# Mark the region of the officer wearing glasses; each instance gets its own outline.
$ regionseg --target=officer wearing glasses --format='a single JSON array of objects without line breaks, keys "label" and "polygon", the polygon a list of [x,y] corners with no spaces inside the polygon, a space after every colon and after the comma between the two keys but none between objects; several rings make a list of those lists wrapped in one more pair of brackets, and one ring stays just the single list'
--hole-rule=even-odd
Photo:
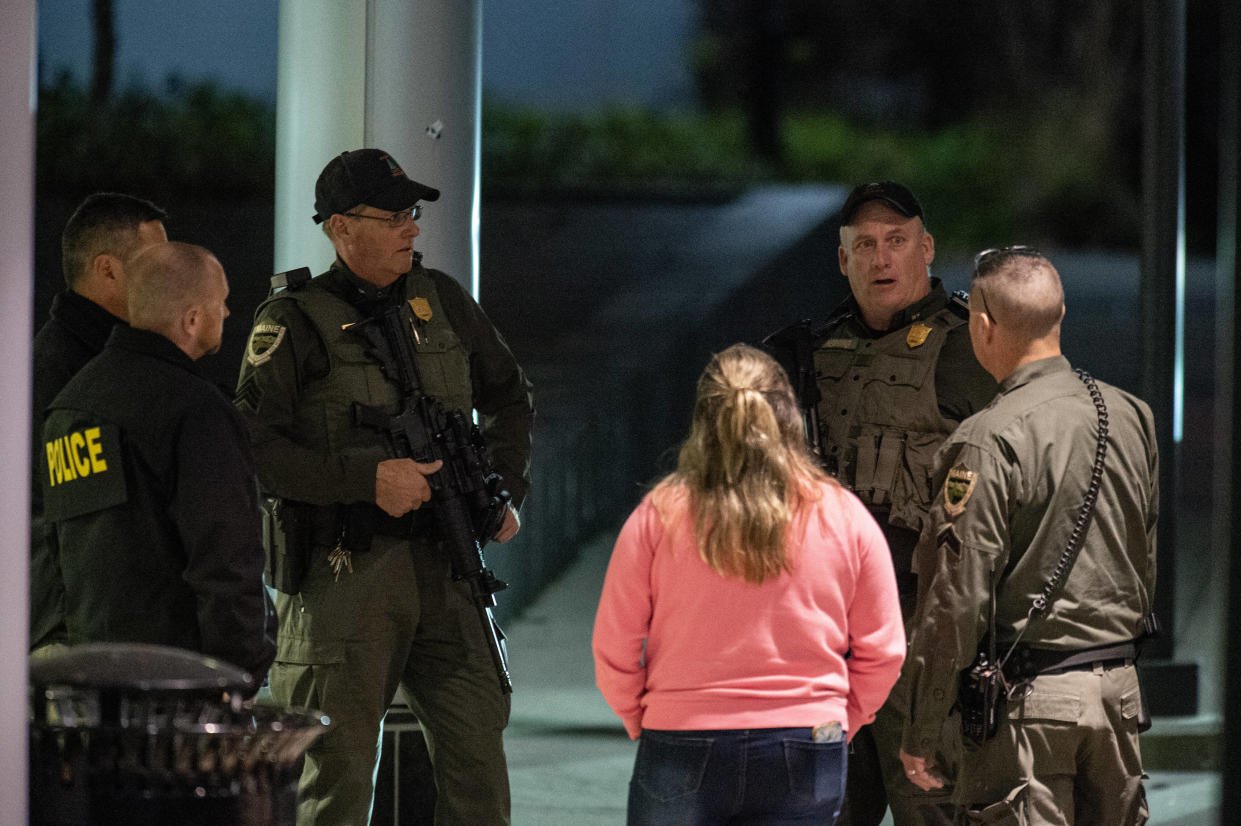
[{"label": "officer wearing glasses", "polygon": [[278,594],[279,640],[270,682],[274,700],[290,708],[313,708],[332,717],[333,727],[309,749],[300,785],[299,823],[368,823],[383,719],[399,685],[421,723],[432,757],[437,793],[436,822],[495,824],[509,821],[509,787],[501,737],[510,712],[466,584],[454,581],[425,504],[433,497],[425,477],[441,466],[396,457],[387,434],[355,423],[355,403],[395,410],[396,392],[362,342],[342,328],[408,303],[422,388],[451,410],[477,411],[490,456],[513,498],[495,540],[505,542],[519,531],[517,512],[527,490],[533,416],[531,386],[503,339],[471,296],[445,273],[424,267],[414,247],[423,201],[436,201],[439,191],[410,179],[389,153],[361,148],[332,158],[317,179],[314,219],[333,242],[337,258],[325,273],[276,294],[258,308],[239,380],[237,404],[249,420],[260,482],[305,529],[285,534],[284,541],[309,545],[299,592]]},{"label": "officer wearing glasses", "polygon": [[[926,522],[932,499],[932,459],[937,448],[961,421],[986,405],[998,388],[975,359],[969,344],[967,306],[930,275],[936,244],[924,221],[923,208],[910,190],[899,183],[884,181],[855,186],[842,206],[838,263],[852,294],[811,335],[807,382],[800,390],[823,466],[859,496],[881,527],[892,552],[902,610],[908,628],[919,587],[912,554]],[[910,782],[897,757],[903,717],[899,684],[886,704],[852,739],[845,799],[839,822],[851,826],[878,826],[890,805],[896,826],[952,823],[951,795],[944,789],[923,790]],[[954,756],[952,723],[948,723],[946,753],[931,755],[944,779],[951,779]]]},{"label": "officer wearing glasses", "polygon": [[934,758],[942,718],[959,698],[967,709],[974,706],[959,674],[981,651],[1002,667],[1007,689],[992,732],[979,728],[965,745],[955,796],[967,823],[1090,824],[1094,826],[1131,826],[1148,822],[1138,733],[1142,730],[1141,694],[1135,665],[1143,640],[1156,629],[1151,610],[1155,589],[1158,463],[1154,421],[1149,406],[1129,393],[1075,372],[1059,348],[1065,298],[1057,270],[1045,256],[1030,247],[1008,247],[979,254],[971,287],[969,330],[978,361],[1001,385],[993,404],[960,425],[936,456],[937,491],[932,512],[933,529],[922,538],[919,605],[903,676],[911,699],[900,755],[910,781],[929,792],[942,789],[943,779]]}]

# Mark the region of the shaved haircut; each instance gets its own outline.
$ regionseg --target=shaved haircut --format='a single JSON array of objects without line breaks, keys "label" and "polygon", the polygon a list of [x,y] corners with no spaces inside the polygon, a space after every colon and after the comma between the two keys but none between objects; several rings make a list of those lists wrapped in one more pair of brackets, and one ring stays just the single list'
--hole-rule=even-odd
[{"label": "shaved haircut", "polygon": [[205,297],[211,284],[209,276],[220,266],[214,254],[200,246],[178,242],[168,242],[148,247],[133,260],[128,278],[128,310],[132,326],[158,332],[166,330],[179,319],[181,313]]},{"label": "shaved haircut", "polygon": [[980,254],[976,262],[971,290],[980,292],[993,322],[1024,340],[1031,341],[1043,338],[1057,330],[1064,313],[1064,293],[1058,272],[1045,256],[1029,247],[1012,247]]}]

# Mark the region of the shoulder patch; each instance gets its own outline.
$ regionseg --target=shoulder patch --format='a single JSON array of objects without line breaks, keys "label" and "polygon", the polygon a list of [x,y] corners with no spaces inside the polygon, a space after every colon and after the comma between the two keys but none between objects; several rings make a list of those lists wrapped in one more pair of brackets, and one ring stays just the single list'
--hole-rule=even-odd
[{"label": "shoulder patch", "polygon": [[287,328],[281,325],[264,323],[256,325],[252,330],[247,344],[246,355],[247,362],[252,366],[256,367],[270,360],[284,338]]},{"label": "shoulder patch", "polygon": [[[46,453],[45,469],[48,475],[44,485],[44,511],[48,522],[62,521],[124,503],[128,500],[120,431],[116,424],[82,425],[75,419],[66,419],[56,416],[49,418],[48,432],[55,435],[42,446]],[[55,430],[57,421],[67,421],[66,429]]]},{"label": "shoulder patch", "polygon": [[971,497],[977,482],[978,474],[962,464],[957,464],[950,469],[943,487],[944,507],[948,516],[955,518],[964,512],[966,505]]}]

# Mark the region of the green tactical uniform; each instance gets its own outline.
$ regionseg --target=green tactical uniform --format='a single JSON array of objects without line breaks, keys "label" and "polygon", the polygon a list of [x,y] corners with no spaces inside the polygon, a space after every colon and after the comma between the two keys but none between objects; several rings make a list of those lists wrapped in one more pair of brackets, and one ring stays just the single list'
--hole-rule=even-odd
[{"label": "green tactical uniform", "polygon": [[[452,581],[448,557],[439,547],[428,505],[397,520],[375,507],[376,464],[395,455],[387,434],[353,423],[354,402],[396,413],[399,393],[358,339],[341,329],[375,311],[416,299],[416,359],[424,391],[451,409],[477,410],[490,455],[518,507],[527,493],[533,409],[529,384],[505,343],[475,302],[448,275],[418,266],[382,290],[360,279],[340,261],[304,286],[279,293],[259,307],[238,386],[238,404],[250,420],[260,480],[267,493],[317,506],[314,548],[298,595],[278,595],[279,639],[271,680],[273,697],[284,706],[316,708],[332,717],[333,728],[310,748],[300,786],[299,823],[366,823],[370,815],[383,716],[400,685],[426,733],[437,785],[437,823],[507,823],[510,798],[501,736],[509,714],[508,696],[502,693],[477,612],[465,584]],[[345,525],[361,515],[373,532],[369,546],[351,554],[351,568],[335,575],[327,558]]]},{"label": "green tactical uniform", "polygon": [[[997,385],[975,360],[967,332],[968,310],[947,295],[939,279],[933,279],[930,294],[894,315],[886,332],[868,329],[852,297],[819,334],[813,362],[820,399],[817,411],[824,464],[829,471],[858,494],[882,528],[892,552],[907,634],[917,593],[913,554],[919,534],[927,523],[932,496],[933,459],[936,451],[961,420],[982,409],[996,393]],[[898,695],[893,695],[854,739],[846,801],[840,823],[854,825],[881,820],[885,805],[891,805],[896,825],[915,823],[914,810],[927,810],[919,817],[935,819],[934,810],[949,811],[949,793],[925,792],[909,782],[897,757],[904,715]],[[947,721],[945,750],[936,760],[941,767],[951,768],[959,751],[952,746],[956,723]]]},{"label": "green tactical uniform", "polygon": [[[1100,382],[1109,422],[1108,447],[1095,512],[1074,567],[1046,614],[1033,620],[1020,642],[1029,648],[1021,659],[1043,665],[1023,672],[1034,677],[1029,695],[1009,702],[997,735],[982,746],[966,745],[956,800],[971,811],[969,823],[1130,824],[1146,822],[1146,808],[1138,739],[1139,689],[1132,657],[1115,655],[1116,647],[1139,638],[1154,594],[1157,505],[1157,451],[1151,411],[1141,400]],[[1025,364],[1002,382],[1000,395],[986,410],[961,425],[937,456],[937,481],[952,480],[936,498],[932,516],[937,529],[926,534],[917,554],[935,575],[924,583],[904,674],[911,702],[902,748],[914,757],[930,755],[944,718],[956,699],[960,671],[971,665],[987,630],[993,592],[998,657],[1025,628],[1031,603],[1051,576],[1067,544],[1090,479],[1098,429],[1096,409],[1087,390],[1062,356]],[[1100,649],[1071,667],[1055,667],[1071,653]]]}]

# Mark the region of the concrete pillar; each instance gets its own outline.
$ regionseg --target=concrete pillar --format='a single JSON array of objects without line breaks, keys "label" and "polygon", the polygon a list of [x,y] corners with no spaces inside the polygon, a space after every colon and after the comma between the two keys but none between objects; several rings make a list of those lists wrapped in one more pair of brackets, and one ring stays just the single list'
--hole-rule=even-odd
[{"label": "concrete pillar", "polygon": [[1221,812],[1241,810],[1241,750],[1235,747],[1241,734],[1241,685],[1235,676],[1241,668],[1241,516],[1233,511],[1239,499],[1234,486],[1241,480],[1241,440],[1234,435],[1241,420],[1241,324],[1241,259],[1238,254],[1241,231],[1241,42],[1241,7],[1230,0],[1220,0],[1220,62],[1219,133],[1220,167],[1219,217],[1217,241],[1217,326],[1225,331],[1217,339],[1217,356],[1224,367],[1217,373],[1216,398],[1220,406],[1216,435],[1228,437],[1216,454],[1222,467],[1217,473],[1215,509],[1217,529],[1212,546],[1228,552],[1227,628],[1224,666],[1217,677],[1224,682],[1224,715]]},{"label": "concrete pillar", "polygon": [[[1154,412],[1160,464],[1160,504],[1155,608],[1165,632],[1146,647],[1153,713],[1196,714],[1197,693],[1187,689],[1186,679],[1196,679],[1196,669],[1165,680],[1155,677],[1149,660],[1175,656],[1175,587],[1178,532],[1177,506],[1179,453],[1183,380],[1183,328],[1185,276],[1185,124],[1186,0],[1147,0],[1144,5],[1145,51],[1143,179],[1144,214],[1141,268],[1142,357],[1139,394]],[[1161,707],[1160,696],[1176,701],[1173,708]]]},{"label": "concrete pillar", "polygon": [[441,190],[441,199],[428,205],[419,223],[422,233],[415,243],[427,265],[446,271],[477,295],[481,84],[481,0],[282,0],[280,5],[277,128],[275,270],[280,271],[304,265],[319,273],[333,258],[330,244],[312,220],[315,181],[324,164],[341,151],[369,146],[388,150],[412,178]]},{"label": "concrete pillar", "polygon": [[29,486],[17,481],[28,478],[31,389],[31,359],[33,284],[34,147],[36,96],[35,48],[36,0],[14,0],[5,4],[5,23],[0,32],[0,106],[0,133],[6,150],[0,163],[0,191],[6,193],[0,232],[0,311],[3,315],[0,331],[5,358],[0,363],[0,419],[8,424],[0,434],[0,467],[10,483],[0,501],[0,571],[0,659],[7,666],[0,669],[0,823],[27,823],[27,678],[29,546]]}]

